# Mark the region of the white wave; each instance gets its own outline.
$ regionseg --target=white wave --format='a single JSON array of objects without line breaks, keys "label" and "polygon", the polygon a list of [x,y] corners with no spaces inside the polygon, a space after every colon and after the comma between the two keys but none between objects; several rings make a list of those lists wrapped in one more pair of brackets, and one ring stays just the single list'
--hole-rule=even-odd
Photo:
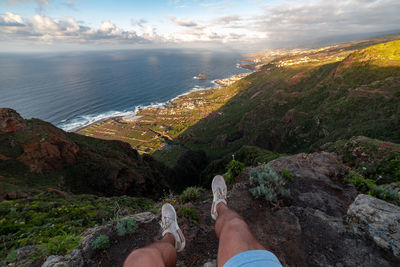
[{"label": "white wave", "polygon": [[194,75],[193,79],[201,79],[199,77],[195,76]]},{"label": "white wave", "polygon": [[[98,114],[81,115],[77,117],[70,120],[63,119],[57,126],[62,129],[69,132],[75,131],[79,129],[100,121],[115,117],[131,117],[136,116],[139,110],[150,108],[163,108],[170,103],[175,100],[181,97],[189,94],[193,92],[212,89],[219,85],[216,83],[216,79],[211,81],[212,86],[208,87],[203,87],[196,85],[190,90],[184,93],[180,94],[173,98],[167,101],[163,102],[153,102],[148,105],[143,104],[135,106],[133,111],[111,111]],[[198,79],[198,77],[192,77]]]},{"label": "white wave", "polygon": [[96,122],[104,120],[109,118],[116,117],[129,116],[134,115],[134,111],[111,111],[103,113],[97,114],[82,115],[77,117],[70,120],[67,120],[63,123],[56,125],[60,128],[64,130],[69,132],[78,130],[79,129],[87,126]]}]

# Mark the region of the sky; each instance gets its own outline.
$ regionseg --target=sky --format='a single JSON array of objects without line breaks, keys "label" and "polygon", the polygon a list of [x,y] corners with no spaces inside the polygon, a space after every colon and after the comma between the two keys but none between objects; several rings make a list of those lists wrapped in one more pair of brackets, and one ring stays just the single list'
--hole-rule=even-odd
[{"label": "sky", "polygon": [[283,47],[303,47],[332,42],[337,42],[366,38],[385,33],[400,33],[400,0],[0,0],[0,51],[36,51],[83,50],[146,48],[204,48],[235,49],[252,51]]}]

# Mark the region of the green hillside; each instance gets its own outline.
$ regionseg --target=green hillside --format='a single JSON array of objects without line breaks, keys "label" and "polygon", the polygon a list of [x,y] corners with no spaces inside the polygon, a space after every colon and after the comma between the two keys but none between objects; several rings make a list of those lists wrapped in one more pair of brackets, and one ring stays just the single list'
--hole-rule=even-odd
[{"label": "green hillside", "polygon": [[217,159],[239,149],[244,145],[251,145],[282,153],[292,153],[312,150],[325,143],[360,135],[396,142],[400,142],[400,41],[396,40],[355,51],[347,45],[339,46],[288,57],[283,56],[265,65],[258,71],[239,82],[240,92],[223,107],[184,132],[170,151],[162,151],[154,154],[157,159],[166,160],[170,155],[179,154],[183,147],[195,150],[204,150],[211,159]]},{"label": "green hillside", "polygon": [[148,155],[141,156],[126,143],[118,141],[107,141],[65,132],[46,122],[37,119],[25,120],[17,113],[10,109],[0,109],[0,116],[6,124],[1,130],[7,131],[0,134],[0,200],[20,198],[39,193],[48,188],[53,188],[75,193],[88,193],[106,196],[127,195],[154,197],[159,197],[164,189],[168,188],[166,180],[169,176],[169,169]]}]

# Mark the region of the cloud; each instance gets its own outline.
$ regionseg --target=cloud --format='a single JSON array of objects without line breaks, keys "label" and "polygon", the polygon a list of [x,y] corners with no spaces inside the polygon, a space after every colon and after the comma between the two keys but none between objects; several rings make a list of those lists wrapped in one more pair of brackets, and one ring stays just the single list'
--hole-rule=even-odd
[{"label": "cloud", "polygon": [[5,14],[0,15],[0,26],[12,26],[19,27],[24,26],[24,21],[21,16],[8,12],[3,13]]},{"label": "cloud", "polygon": [[135,26],[140,26],[138,27],[143,28],[146,23],[148,23],[148,21],[144,19],[137,20],[133,20],[132,18],[131,23],[134,27]]},{"label": "cloud", "polygon": [[[400,0],[338,0],[334,1],[322,0],[282,0],[272,2],[254,11],[253,15],[236,14],[216,15],[207,19],[184,19],[169,15],[170,24],[158,27],[144,19],[131,19],[131,25],[128,29],[120,27],[109,20],[105,20],[98,26],[94,27],[82,21],[78,21],[73,18],[66,18],[58,19],[42,15],[38,15],[28,18],[10,12],[0,13],[0,40],[4,41],[49,42],[85,43],[132,44],[168,44],[204,42],[223,43],[232,43],[246,48],[251,45],[257,45],[257,49],[264,49],[268,47],[312,45],[319,40],[327,40],[327,42],[341,42],[345,36],[352,36],[353,39],[370,37],[372,33],[400,30],[400,17],[398,13],[400,6]],[[51,5],[54,0],[39,0],[32,1],[44,6]],[[196,0],[203,4],[210,5],[215,8],[214,2]],[[7,1],[11,3],[23,3],[29,0]],[[188,2],[182,0],[174,2],[180,4]],[[230,2],[223,0],[217,4]],[[57,0],[61,3],[67,0]],[[76,1],[68,0],[72,4]],[[160,29],[165,31],[160,33]]]},{"label": "cloud", "polygon": [[142,35],[138,35],[134,30],[125,30],[118,27],[109,20],[104,20],[98,28],[93,27],[89,27],[71,18],[61,20],[42,15],[36,15],[29,19],[24,19],[19,15],[8,12],[0,15],[0,34],[2,40],[25,40],[43,42],[49,43],[56,42],[79,43],[102,42],[129,43],[146,43],[163,40],[157,34],[156,28],[146,29]]},{"label": "cloud", "polygon": [[226,16],[220,17],[216,19],[215,18],[213,22],[216,24],[224,24],[222,25],[231,24],[233,22],[243,21],[242,20],[242,18],[238,15],[230,15]]},{"label": "cloud", "polygon": [[264,7],[264,15],[253,17],[253,22],[248,24],[246,28],[260,32],[266,33],[271,37],[265,42],[286,43],[291,43],[295,44],[330,37],[334,38],[346,35],[366,34],[381,31],[400,30],[400,18],[399,14],[400,6],[400,1],[396,0],[347,0],[325,1],[311,1],[304,0],[294,3],[291,1],[284,1],[275,6],[268,6]]},{"label": "cloud", "polygon": [[171,15],[170,14],[169,18],[171,21],[180,26],[187,27],[196,27],[197,25],[198,24],[192,21],[188,20],[179,19]]}]

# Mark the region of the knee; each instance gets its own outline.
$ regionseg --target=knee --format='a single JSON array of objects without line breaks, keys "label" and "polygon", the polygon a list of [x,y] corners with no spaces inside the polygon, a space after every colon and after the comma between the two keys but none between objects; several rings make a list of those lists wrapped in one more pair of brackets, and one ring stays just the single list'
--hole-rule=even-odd
[{"label": "knee", "polygon": [[162,260],[162,256],[158,250],[154,248],[139,248],[141,249],[134,250],[128,257],[125,261],[124,263],[124,267],[149,266],[160,266],[159,264],[163,262]]},{"label": "knee", "polygon": [[239,217],[235,217],[228,221],[226,221],[224,226],[222,230],[230,233],[235,233],[245,231],[247,232],[249,228],[248,227],[247,223],[242,219]]}]

